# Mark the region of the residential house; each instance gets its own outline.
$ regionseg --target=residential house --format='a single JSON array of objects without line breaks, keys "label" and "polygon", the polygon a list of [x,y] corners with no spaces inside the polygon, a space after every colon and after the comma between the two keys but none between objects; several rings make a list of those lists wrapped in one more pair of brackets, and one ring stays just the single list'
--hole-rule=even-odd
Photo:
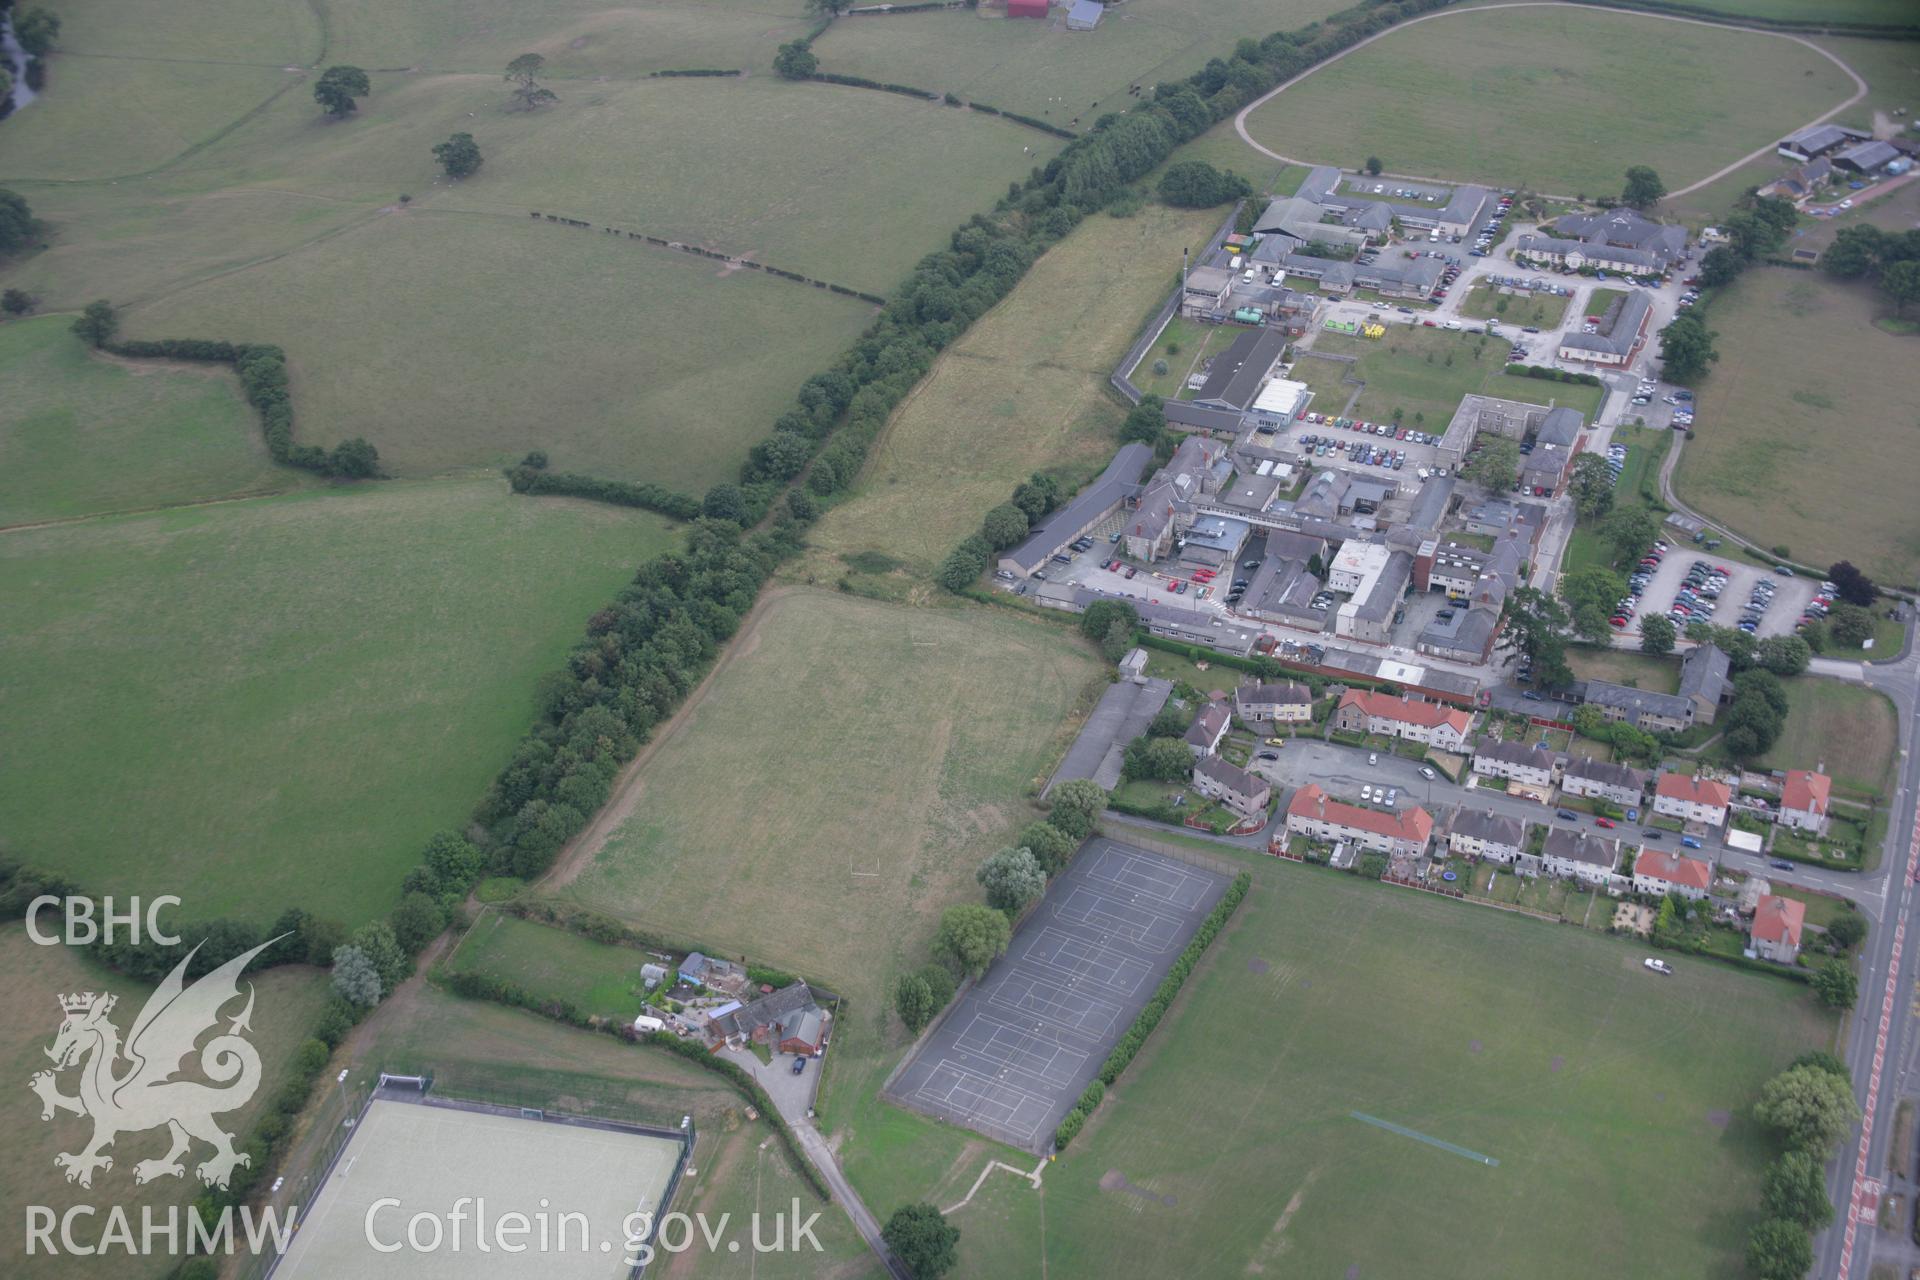
[{"label": "residential house", "polygon": [[1471,711],[1445,704],[1349,688],[1342,696],[1335,714],[1334,727],[1344,732],[1385,734],[1421,743],[1443,751],[1463,753],[1472,721]]},{"label": "residential house", "polygon": [[1196,758],[1204,758],[1214,754],[1229,728],[1231,716],[1226,704],[1210,701],[1198,714],[1184,736],[1184,741]]},{"label": "residential house", "polygon": [[1707,897],[1712,885],[1712,868],[1710,863],[1701,859],[1671,854],[1659,849],[1643,847],[1635,860],[1632,877],[1635,892],[1658,896],[1675,893],[1694,902]]},{"label": "residential house", "polygon": [[1584,703],[1597,709],[1605,720],[1626,723],[1650,732],[1681,732],[1692,724],[1696,706],[1692,700],[1677,694],[1668,694],[1624,686],[1601,680],[1588,680],[1584,689]]},{"label": "residential house", "polygon": [[1529,745],[1510,740],[1483,740],[1474,750],[1471,767],[1474,773],[1483,776],[1502,778],[1526,788],[1544,803],[1548,798],[1559,768],[1560,758],[1554,751],[1542,744]]},{"label": "residential house", "polygon": [[1475,812],[1463,806],[1456,812],[1448,838],[1448,849],[1455,855],[1491,861],[1505,865],[1514,863],[1525,851],[1525,824],[1519,819],[1496,814],[1491,811]]},{"label": "residential house", "polygon": [[817,1056],[824,1046],[830,1018],[817,1004],[808,985],[802,980],[745,1004],[730,1006],[709,1016],[706,1029],[710,1049],[725,1047],[742,1048],[749,1042],[767,1045],[778,1052]]},{"label": "residential house", "polygon": [[1778,821],[1781,825],[1815,834],[1823,833],[1827,824],[1831,786],[1831,779],[1822,773],[1804,770],[1789,770],[1782,790]]},{"label": "residential house", "polygon": [[1784,964],[1793,964],[1797,959],[1801,945],[1806,907],[1802,901],[1768,894],[1759,898],[1750,927],[1750,941],[1754,952],[1763,958]]},{"label": "residential house", "polygon": [[1550,875],[1572,879],[1591,886],[1602,887],[1607,885],[1618,862],[1618,843],[1564,827],[1556,827],[1547,833],[1541,856],[1543,869]]},{"label": "residential house", "polygon": [[1676,773],[1663,773],[1656,784],[1654,811],[1662,815],[1714,828],[1724,825],[1732,792],[1724,782]]},{"label": "residential house", "polygon": [[1215,754],[1199,758],[1193,770],[1192,784],[1200,794],[1220,801],[1243,818],[1263,817],[1272,798],[1271,785],[1267,780],[1235,766]]},{"label": "residential house", "polygon": [[1568,759],[1563,767],[1560,786],[1563,794],[1603,800],[1623,808],[1634,808],[1641,804],[1648,777],[1645,773],[1630,766],[1575,756]]},{"label": "residential house", "polygon": [[1432,817],[1419,806],[1393,812],[1353,805],[1331,799],[1318,784],[1309,784],[1296,792],[1288,805],[1286,824],[1287,832],[1326,842],[1349,841],[1364,850],[1410,856],[1423,852],[1432,835]]},{"label": "residential house", "polygon": [[1687,699],[1693,706],[1692,718],[1695,723],[1714,724],[1719,706],[1730,697],[1730,657],[1713,644],[1698,644],[1683,658],[1679,683],[1679,696]]},{"label": "residential house", "polygon": [[1279,684],[1249,683],[1241,684],[1234,692],[1235,712],[1244,723],[1251,725],[1271,723],[1302,724],[1311,722],[1313,699],[1312,690],[1304,685],[1288,682]]}]

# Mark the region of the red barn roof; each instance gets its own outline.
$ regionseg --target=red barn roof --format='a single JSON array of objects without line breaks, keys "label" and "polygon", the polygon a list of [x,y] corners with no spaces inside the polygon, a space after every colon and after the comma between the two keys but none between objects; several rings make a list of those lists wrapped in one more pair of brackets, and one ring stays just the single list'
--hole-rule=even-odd
[{"label": "red barn roof", "polygon": [[1011,18],[1045,18],[1048,14],[1048,0],[1008,0],[1007,9],[1007,16]]}]

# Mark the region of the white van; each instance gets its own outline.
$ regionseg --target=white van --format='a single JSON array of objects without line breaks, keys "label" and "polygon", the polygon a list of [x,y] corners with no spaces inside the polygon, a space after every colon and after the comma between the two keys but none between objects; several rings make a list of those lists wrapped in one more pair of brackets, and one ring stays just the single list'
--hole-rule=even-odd
[{"label": "white van", "polygon": [[634,1020],[633,1027],[636,1032],[644,1033],[665,1030],[665,1023],[661,1019],[646,1015],[641,1015]]}]

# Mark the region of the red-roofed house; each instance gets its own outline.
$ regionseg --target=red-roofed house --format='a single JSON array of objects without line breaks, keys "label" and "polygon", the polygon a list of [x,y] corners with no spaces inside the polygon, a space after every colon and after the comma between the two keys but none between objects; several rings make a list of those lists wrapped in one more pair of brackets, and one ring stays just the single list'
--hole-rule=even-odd
[{"label": "red-roofed house", "polygon": [[1699,859],[1669,854],[1662,850],[1642,848],[1634,863],[1632,881],[1635,892],[1655,895],[1678,894],[1690,900],[1698,901],[1707,897],[1712,881],[1712,869],[1709,863]]},{"label": "red-roofed house", "polygon": [[1472,722],[1472,712],[1445,704],[1349,688],[1342,697],[1335,714],[1334,728],[1345,732],[1386,734],[1425,744],[1450,752],[1463,753]]},{"label": "red-roofed house", "polygon": [[1812,771],[1789,770],[1782,793],[1779,822],[1783,825],[1818,834],[1824,830],[1827,822],[1831,782],[1827,775]]},{"label": "red-roofed house", "polygon": [[1417,854],[1425,849],[1433,831],[1432,817],[1421,807],[1391,812],[1354,805],[1331,799],[1317,784],[1310,784],[1297,791],[1288,805],[1286,827],[1289,832],[1324,841],[1350,841],[1362,848],[1386,853]]},{"label": "red-roofed house", "polygon": [[1762,957],[1784,964],[1795,963],[1800,947],[1806,906],[1801,901],[1764,894],[1759,900],[1750,929],[1750,936],[1754,951]]},{"label": "red-roofed house", "polygon": [[1657,814],[1718,828],[1725,823],[1731,795],[1729,787],[1723,782],[1666,772],[1659,777],[1655,793],[1654,810]]}]

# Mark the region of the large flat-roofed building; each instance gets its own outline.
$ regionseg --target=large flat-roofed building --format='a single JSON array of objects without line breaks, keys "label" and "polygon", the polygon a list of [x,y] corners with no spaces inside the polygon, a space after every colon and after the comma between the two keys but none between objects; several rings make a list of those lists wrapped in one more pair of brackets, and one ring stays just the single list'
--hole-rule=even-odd
[{"label": "large flat-roofed building", "polygon": [[1188,271],[1183,282],[1181,312],[1190,318],[1202,318],[1222,312],[1226,306],[1235,279],[1226,268],[1202,266]]},{"label": "large flat-roofed building", "polygon": [[1168,400],[1163,409],[1169,425],[1185,429],[1237,433],[1248,424],[1252,407],[1287,348],[1287,334],[1276,329],[1262,328],[1245,330],[1209,364],[1206,379],[1191,400]]},{"label": "large flat-roofed building", "polygon": [[1191,567],[1220,570],[1232,568],[1250,533],[1250,526],[1246,521],[1209,515],[1196,518],[1185,531],[1184,541],[1179,550],[1179,559],[1182,564]]},{"label": "large flat-roofed building", "polygon": [[[1296,195],[1341,215],[1364,212],[1371,206],[1379,206],[1389,221],[1396,219],[1406,228],[1461,236],[1473,228],[1494,195],[1488,188],[1470,184],[1450,187],[1346,176],[1339,169],[1324,165],[1311,170]],[[1413,197],[1397,195],[1395,191],[1414,191]]]}]

